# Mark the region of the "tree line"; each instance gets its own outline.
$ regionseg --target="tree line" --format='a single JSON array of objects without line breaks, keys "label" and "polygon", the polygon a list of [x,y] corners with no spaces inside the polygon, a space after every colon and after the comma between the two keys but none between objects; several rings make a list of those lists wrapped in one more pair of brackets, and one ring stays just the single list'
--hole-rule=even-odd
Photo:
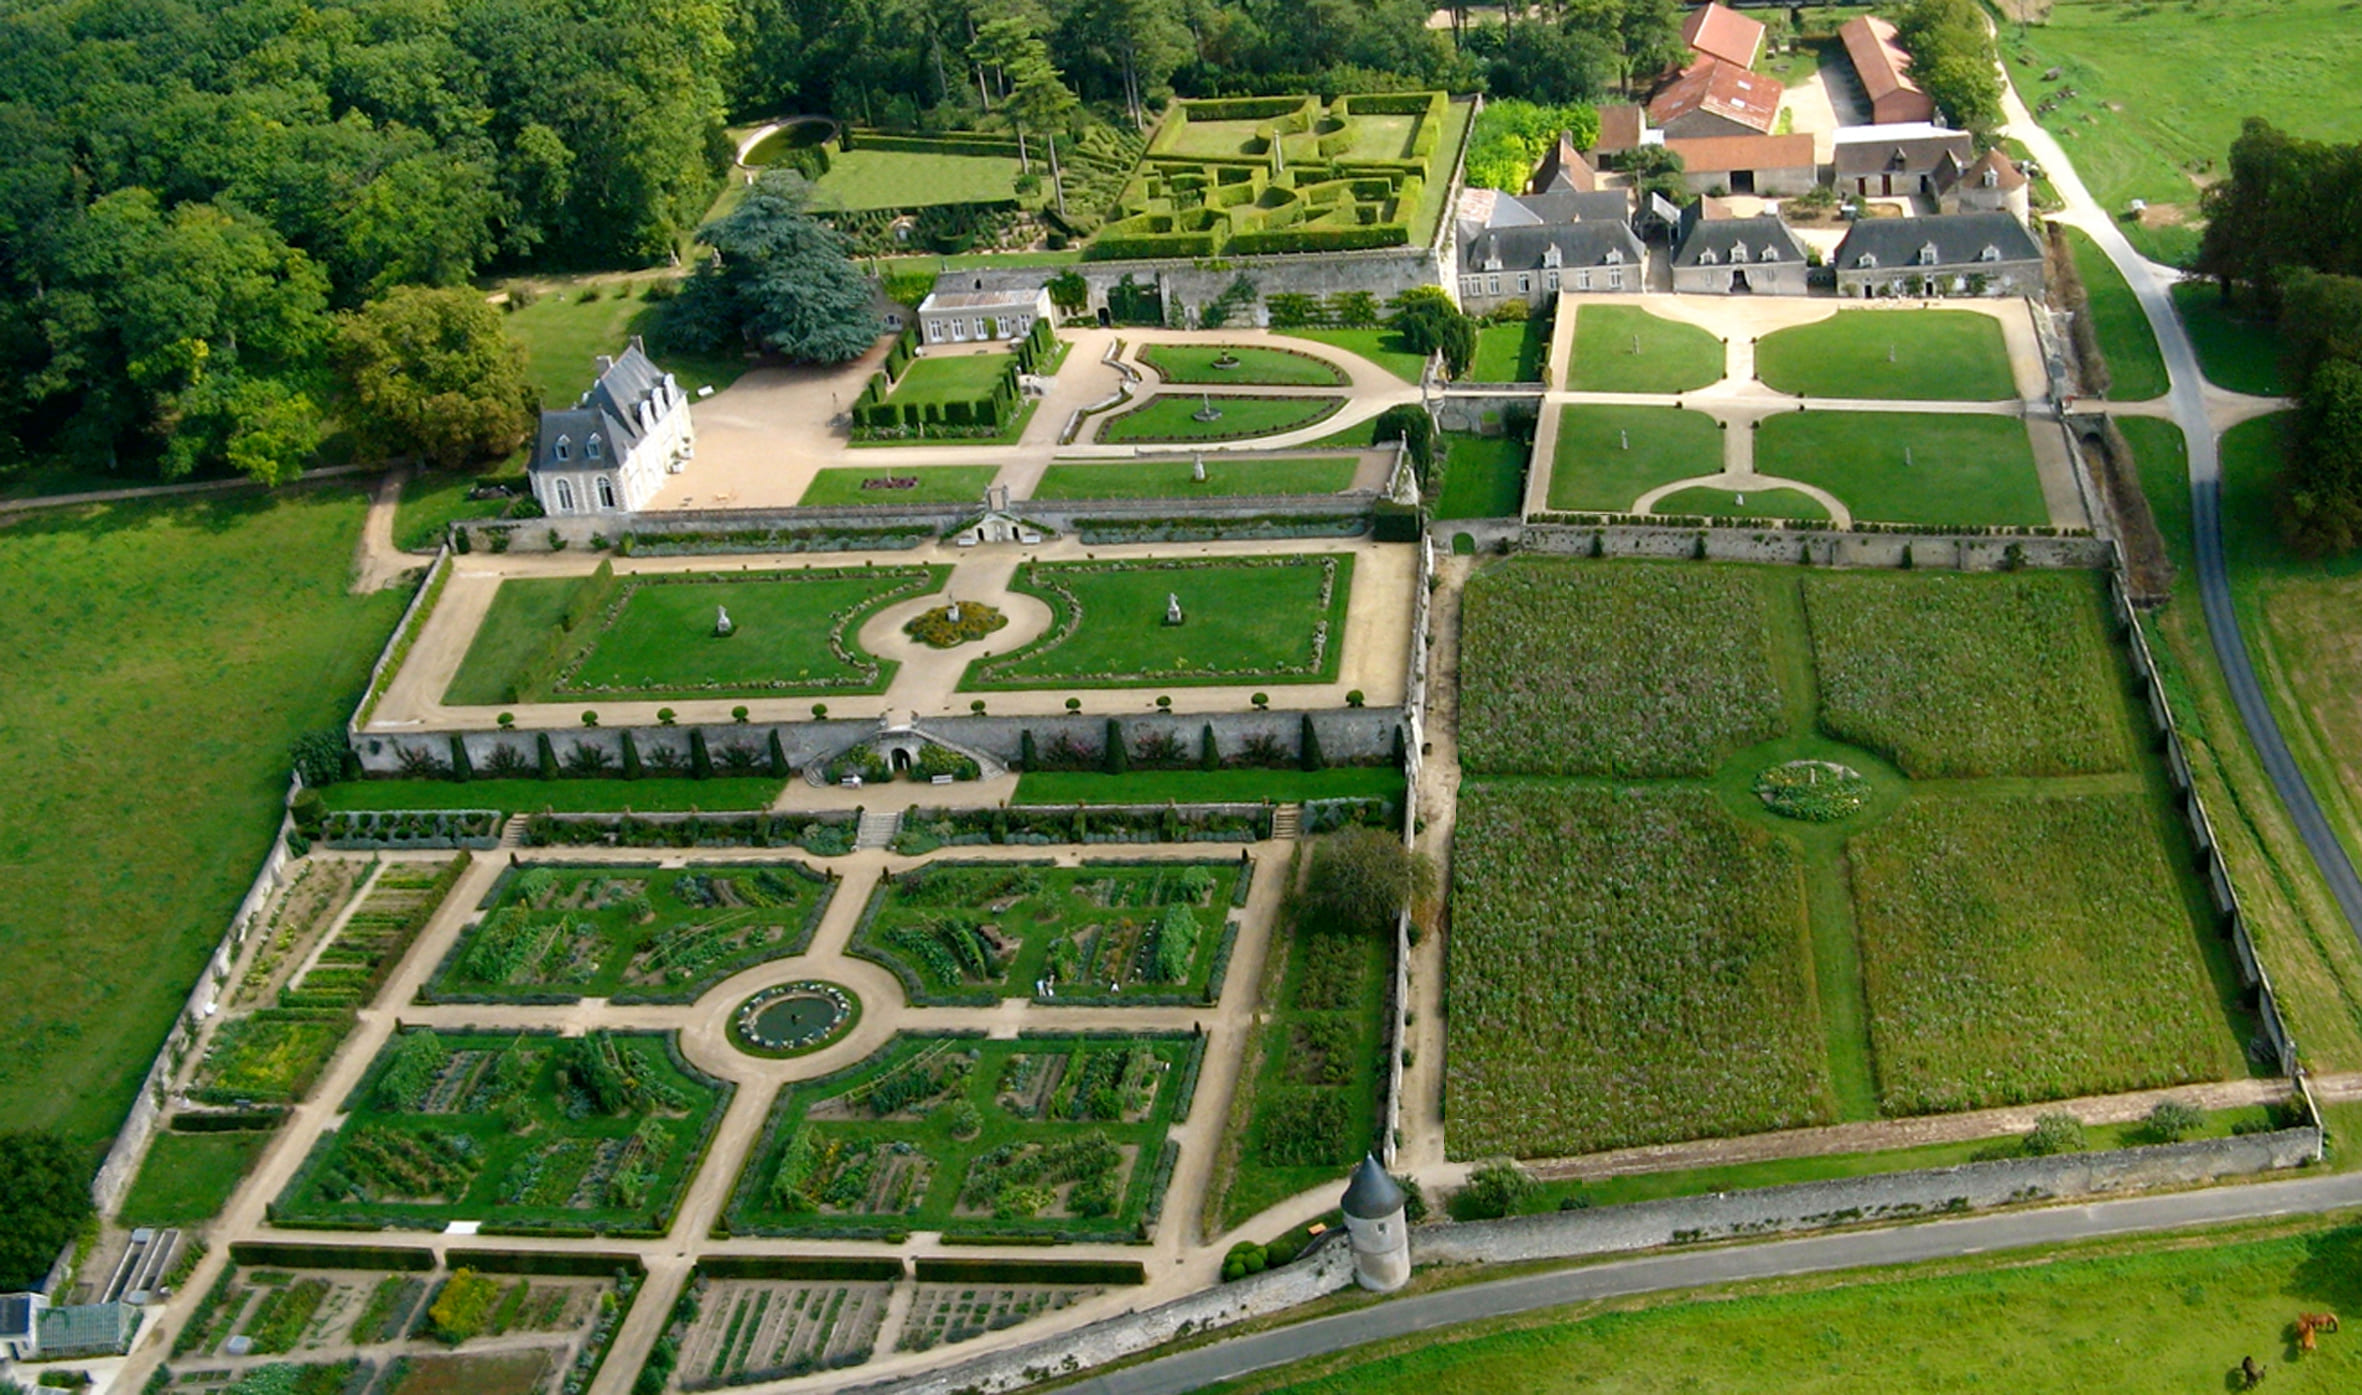
[{"label": "tree line", "polygon": [[2261,119],[2250,118],[2230,150],[2227,178],[2205,191],[2202,203],[2207,219],[2195,270],[2216,283],[2227,300],[2245,303],[2277,324],[2288,378],[2299,400],[2279,493],[2280,522],[2289,545],[2307,555],[2350,552],[2362,546],[2362,142],[2339,144],[2295,138]]}]

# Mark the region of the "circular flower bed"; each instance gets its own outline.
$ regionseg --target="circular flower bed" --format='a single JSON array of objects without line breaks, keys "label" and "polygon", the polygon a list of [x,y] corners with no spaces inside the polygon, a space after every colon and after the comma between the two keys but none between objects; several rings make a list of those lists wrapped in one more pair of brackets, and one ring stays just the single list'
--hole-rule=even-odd
[{"label": "circular flower bed", "polygon": [[1871,793],[1870,781],[1852,768],[1825,760],[1796,760],[1766,769],[1757,777],[1753,789],[1771,811],[1780,816],[1815,823],[1836,822],[1857,813],[1866,805]]},{"label": "circular flower bed", "polygon": [[817,1050],[842,1038],[860,1018],[859,1002],[850,991],[834,984],[818,981],[795,981],[763,989],[740,1005],[733,1017],[733,1041],[740,1049],[754,1055],[773,1057],[795,1056]]},{"label": "circular flower bed", "polygon": [[936,648],[950,648],[982,638],[1006,626],[1008,618],[996,608],[977,602],[961,602],[932,608],[906,623],[905,632],[921,642]]}]

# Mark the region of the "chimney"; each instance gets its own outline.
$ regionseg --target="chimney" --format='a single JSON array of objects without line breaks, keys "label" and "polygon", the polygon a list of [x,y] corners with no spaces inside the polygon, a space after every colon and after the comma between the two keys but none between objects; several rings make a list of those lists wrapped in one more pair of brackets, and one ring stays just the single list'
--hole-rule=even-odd
[{"label": "chimney", "polygon": [[614,358],[609,355],[601,354],[596,356],[595,363],[599,374],[603,376],[614,367]]}]

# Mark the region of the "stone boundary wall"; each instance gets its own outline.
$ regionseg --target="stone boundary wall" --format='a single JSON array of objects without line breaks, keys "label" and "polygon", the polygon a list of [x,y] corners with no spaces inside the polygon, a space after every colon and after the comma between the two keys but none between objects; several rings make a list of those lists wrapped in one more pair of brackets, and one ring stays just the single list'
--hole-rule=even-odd
[{"label": "stone boundary wall", "polygon": [[[1544,554],[1590,556],[1597,538],[1602,556],[1620,558],[1698,559],[1702,537],[1705,560],[1798,564],[1808,556],[1812,566],[1902,568],[1907,548],[1911,566],[1941,570],[1996,571],[2008,569],[2013,546],[2023,566],[2050,569],[2095,569],[2109,567],[2114,555],[2112,543],[2095,537],[1994,534],[1917,534],[1767,527],[1690,527],[1624,524],[1580,525],[1535,523],[1519,530],[1517,548]],[[1456,523],[1448,531],[1476,533],[1476,528]]]},{"label": "stone boundary wall", "polygon": [[2302,1166],[2320,1157],[2321,1130],[2310,1125],[2269,1133],[2092,1153],[2013,1159],[1487,1221],[1414,1227],[1411,1250],[1416,1264],[1509,1262],[1603,1254],[1865,1223],[1884,1223],[2012,1205],[2147,1189],[2202,1185],[2230,1177]]},{"label": "stone boundary wall", "polygon": [[[1335,764],[1390,759],[1395,733],[1404,723],[1403,708],[1339,708],[1211,713],[1137,713],[1117,717],[1128,741],[1153,731],[1176,735],[1194,760],[1204,725],[1212,724],[1224,755],[1236,754],[1252,736],[1269,734],[1291,753],[1296,750],[1303,716],[1310,715],[1324,755]],[[920,733],[1012,763],[1020,757],[1022,733],[1030,729],[1043,746],[1062,734],[1096,749],[1103,744],[1109,713],[1021,715],[955,715],[927,718],[916,726]],[[799,769],[881,734],[877,720],[835,719],[700,725],[720,773],[722,748],[733,743],[751,744],[768,758],[768,739],[776,732],[791,767]],[[355,734],[352,744],[366,773],[389,776],[402,774],[401,751],[411,747],[448,763],[450,738],[459,736],[481,781],[496,747],[504,741],[532,761],[538,732],[522,726],[509,731],[486,727]],[[691,726],[604,726],[546,729],[561,763],[576,742],[606,751],[619,770],[622,734],[629,730],[643,757],[660,746],[687,752]],[[927,786],[913,784],[913,801],[923,800]],[[600,697],[581,697],[594,708]],[[611,694],[609,701],[638,700]]]},{"label": "stone boundary wall", "polygon": [[1353,1285],[1352,1255],[1340,1229],[1294,1263],[1150,1308],[1104,1319],[1080,1328],[911,1377],[893,1378],[845,1387],[848,1395],[990,1395],[1081,1372],[1196,1333],[1214,1330],[1297,1306]]},{"label": "stone boundary wall", "polygon": [[1543,402],[1544,384],[1532,384],[1503,391],[1489,390],[1471,391],[1449,390],[1430,398],[1429,405],[1439,430],[1494,436],[1505,434],[1503,418],[1515,409],[1538,413]]},{"label": "stone boundary wall", "polygon": [[440,585],[452,567],[452,550],[447,542],[440,546],[373,665],[361,700],[348,724],[355,729],[367,722],[415,638],[415,630],[422,627],[440,593]]},{"label": "stone boundary wall", "polygon": [[[1383,302],[1412,287],[1446,284],[1438,260],[1443,253],[1435,247],[1398,246],[1382,248],[1211,258],[1083,261],[1066,268],[1081,275],[1089,288],[1084,313],[1094,315],[1108,306],[1108,291],[1129,275],[1136,286],[1157,288],[1163,296],[1168,325],[1178,315],[1183,323],[1195,328],[1202,308],[1222,295],[1242,273],[1259,292],[1241,324],[1266,327],[1268,297],[1276,292],[1324,296],[1340,292],[1367,291]],[[1448,204],[1438,228],[1447,234],[1451,224]]]},{"label": "stone boundary wall", "polygon": [[[2109,585],[2113,611],[2141,682],[2156,740],[2161,743],[2169,772],[2196,846],[2197,857],[2223,932],[2231,941],[2244,986],[2254,993],[2260,1020],[2282,1071],[2302,1084],[2304,1072],[2297,1043],[2285,1024],[2268,974],[2255,949],[2235,886],[2220,852],[2212,821],[2194,782],[2184,744],[2163,689],[2159,672],[2125,585],[2121,549]],[[2310,1092],[2301,1091],[2309,1106]]]},{"label": "stone boundary wall", "polygon": [[[1424,714],[1432,638],[1432,605],[1436,552],[1432,539],[1422,535],[1419,544],[1419,558],[1415,581],[1408,684],[1404,709],[1406,786],[1402,831],[1405,844],[1415,851],[1419,814],[1419,775],[1423,765]],[[1408,970],[1411,953],[1411,916],[1407,907],[1396,918],[1393,970],[1387,1004],[1387,1093],[1380,1149],[1381,1161],[1390,1168],[1396,1163],[1402,1108],[1404,1013],[1410,1001]]]}]

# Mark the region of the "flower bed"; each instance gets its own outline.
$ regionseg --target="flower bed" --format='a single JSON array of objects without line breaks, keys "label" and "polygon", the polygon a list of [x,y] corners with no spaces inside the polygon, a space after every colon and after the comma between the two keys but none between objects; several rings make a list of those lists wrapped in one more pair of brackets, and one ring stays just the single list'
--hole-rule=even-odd
[{"label": "flower bed", "polygon": [[997,608],[978,602],[970,601],[932,608],[911,619],[904,627],[906,633],[931,647],[947,649],[983,638],[1005,627],[1008,618]]},{"label": "flower bed", "polygon": [[347,850],[422,849],[463,848],[485,850],[497,847],[504,816],[498,810],[442,810],[410,811],[338,811],[325,816],[320,840],[329,848]]}]

